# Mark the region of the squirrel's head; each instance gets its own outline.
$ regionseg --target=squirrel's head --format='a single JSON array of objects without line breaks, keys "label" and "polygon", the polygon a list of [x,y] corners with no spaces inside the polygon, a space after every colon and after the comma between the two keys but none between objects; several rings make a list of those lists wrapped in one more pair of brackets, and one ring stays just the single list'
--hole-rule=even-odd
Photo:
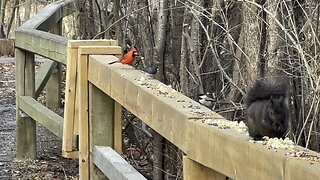
[{"label": "squirrel's head", "polygon": [[282,131],[286,129],[286,125],[288,117],[288,110],[284,97],[280,96],[282,97],[277,98],[271,97],[266,108],[266,119],[268,119],[270,124],[268,125],[275,131]]}]

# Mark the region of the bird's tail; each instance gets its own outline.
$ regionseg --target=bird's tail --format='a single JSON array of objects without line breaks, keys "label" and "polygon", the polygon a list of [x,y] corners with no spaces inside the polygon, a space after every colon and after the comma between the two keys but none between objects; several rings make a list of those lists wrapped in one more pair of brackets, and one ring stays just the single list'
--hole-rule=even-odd
[{"label": "bird's tail", "polygon": [[115,61],[108,63],[109,65],[112,64],[119,62],[118,60],[116,61]]}]

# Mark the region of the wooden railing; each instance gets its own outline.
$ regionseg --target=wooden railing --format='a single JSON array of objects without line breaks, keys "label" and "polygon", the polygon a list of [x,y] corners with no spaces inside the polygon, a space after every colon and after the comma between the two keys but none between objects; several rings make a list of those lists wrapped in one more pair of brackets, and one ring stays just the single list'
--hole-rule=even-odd
[{"label": "wooden railing", "polygon": [[[74,9],[72,1],[65,1],[48,5],[43,11],[20,27],[16,33],[16,86],[17,108],[17,158],[35,158],[36,148],[35,120],[63,139],[63,147],[62,152],[65,157],[79,158],[79,167],[80,179],[97,179],[105,175],[111,179],[142,179],[144,178],[116,153],[121,153],[121,105],[182,150],[185,154],[183,158],[183,171],[184,179],[224,179],[228,176],[234,179],[320,179],[320,163],[308,161],[286,155],[289,150],[273,150],[262,144],[249,142],[250,137],[239,133],[232,129],[223,129],[203,123],[203,119],[214,119],[226,122],[224,118],[178,92],[130,66],[119,64],[108,65],[108,63],[116,60],[121,53],[121,49],[114,40],[85,41],[68,40],[63,37],[45,32],[49,30],[57,24],[61,26],[61,19]],[[54,71],[60,62],[67,65],[65,112],[64,119],[35,100]],[[54,61],[46,61],[36,75],[34,69],[34,53],[46,57]],[[79,150],[73,148],[73,139],[75,135],[79,135]],[[53,80],[51,88],[56,86],[61,82]],[[55,89],[52,94],[56,97],[59,92]],[[308,153],[320,156],[316,153],[308,151]],[[304,150],[301,146],[295,148]]]},{"label": "wooden railing", "polygon": [[[70,14],[74,9],[73,2],[70,0],[52,4],[45,7],[41,12],[18,28],[15,34],[15,50],[16,86],[16,100],[17,112],[16,116],[17,128],[17,158],[36,158],[36,125],[34,120],[38,121],[58,136],[62,138],[63,118],[55,114],[35,100],[43,89],[48,81],[47,87],[49,94],[47,91],[47,104],[50,106],[59,106],[60,92],[60,75],[61,69],[59,63],[66,64],[67,54],[67,38],[46,32],[52,29],[56,33],[61,33],[61,19],[66,15]],[[35,63],[34,59],[36,53],[53,61],[47,60],[36,75],[35,73]],[[55,68],[57,70],[55,74],[51,74]],[[55,91],[57,86],[59,91]]]}]

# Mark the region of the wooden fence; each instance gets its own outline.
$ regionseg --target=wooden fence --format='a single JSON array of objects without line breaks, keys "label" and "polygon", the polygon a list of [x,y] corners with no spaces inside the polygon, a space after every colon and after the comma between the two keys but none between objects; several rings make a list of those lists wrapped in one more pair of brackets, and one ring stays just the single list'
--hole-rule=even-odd
[{"label": "wooden fence", "polygon": [[[16,60],[17,136],[17,158],[36,158],[36,121],[63,139],[63,146],[62,153],[65,157],[74,158],[79,158],[79,167],[80,179],[100,179],[105,175],[111,179],[142,179],[144,178],[117,154],[121,152],[121,105],[178,147],[184,152],[183,163],[183,171],[184,179],[223,179],[227,176],[237,179],[320,179],[320,164],[296,158],[286,155],[288,150],[273,150],[264,145],[250,142],[247,135],[240,134],[232,129],[222,129],[203,123],[202,119],[217,119],[221,121],[226,121],[219,115],[158,81],[151,78],[144,73],[126,65],[118,64],[109,65],[108,63],[116,60],[121,53],[121,49],[115,40],[76,41],[46,32],[50,30],[59,34],[61,29],[61,18],[73,12],[74,6],[72,0],[53,3],[47,6],[37,15],[21,26],[16,32],[16,47],[15,52]],[[61,92],[61,63],[67,65],[65,108],[64,119],[36,100],[45,85],[47,89],[47,106],[52,107],[58,106]],[[35,75],[34,54],[43,56],[51,60],[44,63]],[[79,148],[75,150],[73,138],[79,135]],[[296,146],[299,150],[304,148]],[[320,155],[309,151],[318,156]]]}]

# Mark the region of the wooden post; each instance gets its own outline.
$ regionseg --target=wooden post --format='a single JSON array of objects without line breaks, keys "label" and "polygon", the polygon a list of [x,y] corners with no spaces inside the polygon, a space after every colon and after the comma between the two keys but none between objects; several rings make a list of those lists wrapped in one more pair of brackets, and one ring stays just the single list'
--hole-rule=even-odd
[{"label": "wooden post", "polygon": [[34,54],[15,48],[15,56],[16,92],[16,121],[17,125],[16,130],[16,136],[17,152],[16,157],[19,159],[27,158],[32,159],[36,159],[36,122],[25,114],[21,114],[19,110],[19,97],[24,95],[34,97],[35,95],[35,69]]},{"label": "wooden post", "polygon": [[226,178],[226,176],[205,166],[204,166],[197,162],[190,159],[186,156],[183,156],[183,174],[184,180],[192,180],[196,179],[207,180],[225,180]]},{"label": "wooden post", "polygon": [[[80,97],[77,85],[79,84],[79,79],[78,60],[78,48],[81,46],[93,46],[93,45],[102,47],[113,46],[118,45],[116,40],[68,40],[67,63],[66,81],[65,100],[64,123],[62,151],[63,156],[70,158],[76,157],[76,151],[74,151],[73,147],[78,147],[78,143],[79,127],[79,97]],[[99,50],[94,52],[102,53],[104,52]],[[116,54],[120,54],[121,52],[116,52]]]},{"label": "wooden post", "polygon": [[[121,48],[112,46],[111,47],[87,46],[78,46],[78,74],[77,78],[78,82],[76,99],[79,98],[78,104],[79,106],[79,161],[79,171],[80,179],[89,179],[90,173],[90,165],[89,148],[90,144],[89,133],[90,125],[89,125],[88,102],[88,68],[89,54],[121,54]],[[113,135],[109,137],[112,138],[112,142],[114,139]],[[112,114],[112,121],[114,121],[114,117]],[[114,126],[112,123],[112,129]],[[102,132],[107,130],[103,130]],[[94,129],[96,128],[91,128]],[[112,133],[113,134],[113,130]]]},{"label": "wooden post", "polygon": [[[60,107],[61,107],[61,82],[62,68],[61,63],[57,63],[57,64],[50,77],[47,83],[46,87],[46,106],[51,109],[56,109]],[[62,20],[61,20],[52,28],[51,32],[55,34],[61,35],[62,31]]]},{"label": "wooden post", "polygon": [[[107,95],[92,84],[89,84],[89,106],[90,128],[90,160],[92,157],[93,148],[95,145],[100,146],[105,146],[114,147],[114,118],[115,106],[114,100]],[[105,175],[91,162],[90,167],[90,179],[105,179]]]},{"label": "wooden post", "polygon": [[115,102],[114,115],[114,149],[117,153],[121,155],[122,153],[122,107],[120,103]]},{"label": "wooden post", "polygon": [[88,104],[88,55],[82,55],[80,51],[79,53],[78,60],[79,60],[78,64],[79,76],[79,85],[78,83],[77,91],[79,91],[79,173],[80,179],[89,179],[90,160],[89,157],[89,125]]},{"label": "wooden post", "polygon": [[63,152],[65,157],[68,157],[67,153],[72,151],[73,150],[72,145],[74,141],[73,142],[74,129],[75,118],[77,120],[79,113],[78,115],[79,112],[75,113],[76,104],[75,102],[77,90],[76,92],[76,82],[77,76],[76,78],[78,52],[77,49],[72,49],[68,44],[68,49],[67,53],[68,53],[67,63],[66,82],[65,99],[64,120],[65,118],[64,125],[64,131],[62,147]]},{"label": "wooden post", "polygon": [[[142,175],[124,159],[116,152],[111,148],[110,147],[100,146],[93,146],[93,152],[92,161],[102,172],[106,176],[102,178],[105,179],[107,177],[112,180],[148,180]],[[96,178],[92,178],[90,179],[94,179]]]}]

